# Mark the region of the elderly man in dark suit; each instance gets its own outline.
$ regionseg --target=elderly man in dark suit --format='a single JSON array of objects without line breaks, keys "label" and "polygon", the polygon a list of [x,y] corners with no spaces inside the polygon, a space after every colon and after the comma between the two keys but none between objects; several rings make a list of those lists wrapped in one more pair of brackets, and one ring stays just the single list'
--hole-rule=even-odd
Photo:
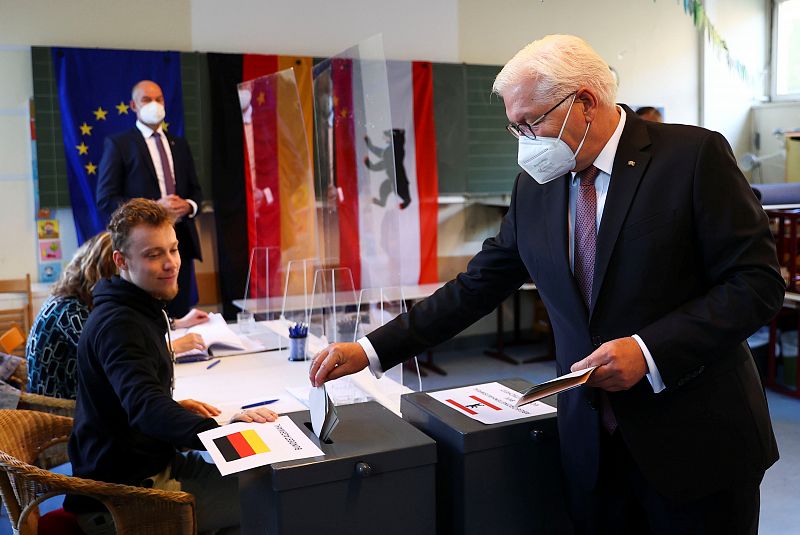
[{"label": "elderly man in dark suit", "polygon": [[627,107],[615,105],[616,86],[606,63],[580,38],[560,35],[546,37],[523,48],[500,72],[493,87],[505,103],[509,130],[518,140],[521,172],[515,182],[510,207],[496,236],[486,241],[465,272],[409,311],[356,343],[331,345],[316,356],[309,375],[314,385],[368,367],[376,374],[450,337],[495,308],[530,276],[535,281],[549,312],[556,342],[557,374],[597,366],[587,386],[558,395],[560,441],[571,515],[578,533],[756,533],[758,525],[760,480],[778,457],[765,397],[745,339],[774,316],[782,304],[784,286],[766,216],[737,166],[728,144],[720,134],[697,127],[644,122]]},{"label": "elderly man in dark suit", "polygon": [[184,317],[197,302],[197,289],[194,272],[194,259],[202,260],[200,243],[194,220],[203,197],[189,147],[185,139],[167,134],[163,125],[165,114],[163,93],[158,84],[145,79],[133,86],[130,107],[137,113],[136,127],[106,138],[97,187],[97,205],[107,220],[115,209],[129,199],[138,197],[156,200],[176,218],[175,228],[182,262],[178,277],[179,293],[167,306],[171,317]]}]

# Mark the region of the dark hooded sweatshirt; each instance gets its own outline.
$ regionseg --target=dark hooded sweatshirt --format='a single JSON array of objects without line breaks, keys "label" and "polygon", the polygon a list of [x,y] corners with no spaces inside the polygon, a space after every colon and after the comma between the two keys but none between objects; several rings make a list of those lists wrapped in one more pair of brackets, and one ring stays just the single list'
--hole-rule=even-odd
[{"label": "dark hooded sweatshirt", "polygon": [[[99,282],[93,292],[94,307],[82,332],[78,347],[78,389],[73,431],[69,443],[69,453],[74,475],[107,482],[140,485],[143,480],[164,470],[180,448],[203,449],[197,433],[217,427],[216,421],[189,412],[172,399],[171,387],[174,371],[165,336],[168,326],[163,310],[164,304],[135,285],[116,276]],[[84,509],[72,498],[67,504],[70,510]]]}]

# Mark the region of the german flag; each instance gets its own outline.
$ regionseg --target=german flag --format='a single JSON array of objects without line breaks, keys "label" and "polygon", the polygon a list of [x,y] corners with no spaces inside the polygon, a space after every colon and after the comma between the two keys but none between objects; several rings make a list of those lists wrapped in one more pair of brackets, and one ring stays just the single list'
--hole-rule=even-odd
[{"label": "german flag", "polygon": [[235,433],[214,439],[213,441],[226,461],[229,462],[257,454],[269,452],[269,448],[259,435],[253,429]]}]

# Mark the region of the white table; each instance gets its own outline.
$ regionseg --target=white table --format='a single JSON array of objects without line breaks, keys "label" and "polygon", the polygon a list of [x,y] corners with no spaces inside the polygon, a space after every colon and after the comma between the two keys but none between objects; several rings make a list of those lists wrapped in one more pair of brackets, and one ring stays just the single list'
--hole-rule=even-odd
[{"label": "white table", "polygon": [[[268,407],[280,413],[306,410],[306,406],[287,391],[287,387],[309,388],[310,384],[308,377],[310,361],[288,362],[288,351],[282,350],[227,357],[222,357],[220,363],[211,368],[206,368],[211,361],[177,364],[175,370],[176,381],[174,393],[174,399],[194,399],[212,404],[222,411],[217,421],[227,422],[233,414],[241,410],[242,405],[270,399],[280,399]],[[336,390],[338,396],[342,398],[342,392],[353,392],[351,402],[365,401],[369,398],[374,399],[399,415],[400,411],[400,395],[412,391],[385,376],[378,381],[366,368],[357,374],[331,382],[331,388]],[[346,386],[348,382],[355,388]]]}]

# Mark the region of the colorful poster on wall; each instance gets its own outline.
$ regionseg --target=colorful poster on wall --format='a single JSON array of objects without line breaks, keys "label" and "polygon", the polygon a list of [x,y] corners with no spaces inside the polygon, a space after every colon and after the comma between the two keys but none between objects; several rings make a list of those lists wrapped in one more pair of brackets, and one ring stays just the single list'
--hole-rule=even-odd
[{"label": "colorful poster on wall", "polygon": [[61,260],[62,256],[61,244],[60,240],[39,240],[40,262],[48,262],[57,260]]},{"label": "colorful poster on wall", "polygon": [[48,283],[55,282],[59,277],[62,269],[61,262],[49,262],[39,264],[39,282]]},{"label": "colorful poster on wall", "polygon": [[48,239],[56,239],[60,238],[59,229],[59,224],[58,220],[52,219],[42,219],[37,221],[38,238],[41,240]]}]

